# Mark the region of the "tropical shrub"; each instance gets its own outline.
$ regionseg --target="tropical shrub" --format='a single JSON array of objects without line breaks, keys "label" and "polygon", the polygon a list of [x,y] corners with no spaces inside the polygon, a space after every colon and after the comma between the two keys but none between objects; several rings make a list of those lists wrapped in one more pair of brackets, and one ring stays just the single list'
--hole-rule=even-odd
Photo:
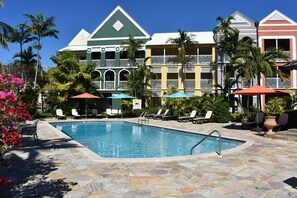
[{"label": "tropical shrub", "polygon": [[[20,101],[18,97],[19,90],[23,89],[24,83],[22,79],[18,78],[8,75],[0,74],[0,166],[6,165],[6,161],[4,159],[4,155],[7,150],[8,149],[14,146],[21,146],[22,144],[18,130],[19,126],[19,123],[31,119],[29,112],[26,108],[26,104]],[[0,187],[7,184],[11,184],[12,182],[4,177],[0,175]]]},{"label": "tropical shrub", "polygon": [[213,112],[214,116],[213,118],[215,122],[224,123],[229,122],[231,119],[231,113],[229,111],[230,106],[228,101],[226,100],[221,99],[216,101],[213,106]]},{"label": "tropical shrub", "polygon": [[285,109],[285,102],[283,98],[276,97],[268,101],[266,105],[265,106],[264,113],[269,116],[274,116],[284,113]]}]

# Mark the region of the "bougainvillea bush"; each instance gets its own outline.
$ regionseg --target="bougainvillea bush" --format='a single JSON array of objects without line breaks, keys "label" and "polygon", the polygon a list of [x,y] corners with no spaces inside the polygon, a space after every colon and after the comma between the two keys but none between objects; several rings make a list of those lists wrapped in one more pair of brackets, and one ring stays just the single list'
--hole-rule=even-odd
[{"label": "bougainvillea bush", "polygon": [[[26,108],[26,104],[20,101],[18,97],[18,93],[23,89],[24,83],[22,79],[14,77],[10,75],[0,74],[0,166],[2,166],[6,163],[3,157],[6,151],[10,148],[14,146],[21,146],[22,144],[20,137],[19,130],[19,123],[24,122],[31,119],[28,111]],[[0,189],[4,185],[8,185],[12,184],[12,181],[7,179],[0,175]]]}]

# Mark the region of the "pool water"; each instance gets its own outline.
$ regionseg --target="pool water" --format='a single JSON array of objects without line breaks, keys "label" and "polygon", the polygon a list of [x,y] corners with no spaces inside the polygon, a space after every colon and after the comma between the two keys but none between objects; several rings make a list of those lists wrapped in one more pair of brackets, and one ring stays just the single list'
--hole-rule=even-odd
[{"label": "pool water", "polygon": [[[185,132],[155,127],[124,122],[68,122],[66,123],[50,123],[54,126],[62,131],[66,134],[102,157],[107,158],[150,158],[161,157],[184,156],[190,155],[190,151],[193,146],[205,136],[200,134],[196,134]],[[209,137],[202,143],[193,150],[193,154],[209,153],[218,151],[218,141],[216,137]],[[243,144],[244,142],[235,140],[222,138],[222,150],[233,148]]]}]

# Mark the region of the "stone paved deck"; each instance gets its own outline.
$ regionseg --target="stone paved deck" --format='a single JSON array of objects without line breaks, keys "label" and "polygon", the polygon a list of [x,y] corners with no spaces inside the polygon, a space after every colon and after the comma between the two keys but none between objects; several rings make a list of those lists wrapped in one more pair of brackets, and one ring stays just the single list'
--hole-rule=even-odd
[{"label": "stone paved deck", "polygon": [[[149,124],[204,133],[208,133],[214,129],[219,129],[224,136],[247,140],[248,143],[241,148],[234,149],[223,153],[223,157],[219,157],[215,154],[181,158],[177,160],[154,160],[141,162],[106,160],[95,157],[75,142],[60,133],[46,121],[39,122],[38,129],[39,141],[35,144],[31,139],[25,139],[23,148],[11,150],[6,157],[12,156],[17,159],[10,168],[10,172],[6,172],[2,169],[0,173],[14,179],[16,183],[9,196],[16,197],[85,197],[161,197],[185,197],[189,198],[206,197],[297,197],[297,142],[271,139],[256,135],[248,130],[226,128],[227,124],[207,123],[203,124],[181,123],[174,121],[151,120]],[[126,119],[133,122],[138,119]]]}]

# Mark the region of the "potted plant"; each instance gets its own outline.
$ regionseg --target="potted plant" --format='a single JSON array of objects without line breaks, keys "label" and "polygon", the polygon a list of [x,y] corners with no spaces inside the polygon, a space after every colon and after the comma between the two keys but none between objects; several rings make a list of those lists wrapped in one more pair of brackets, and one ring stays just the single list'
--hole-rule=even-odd
[{"label": "potted plant", "polygon": [[265,115],[265,119],[264,126],[269,130],[264,134],[267,135],[275,135],[275,132],[273,132],[273,128],[278,125],[277,124],[275,120],[276,116],[284,113],[285,103],[285,102],[282,98],[276,97],[270,100],[269,100],[265,106],[264,112],[266,116]]}]

